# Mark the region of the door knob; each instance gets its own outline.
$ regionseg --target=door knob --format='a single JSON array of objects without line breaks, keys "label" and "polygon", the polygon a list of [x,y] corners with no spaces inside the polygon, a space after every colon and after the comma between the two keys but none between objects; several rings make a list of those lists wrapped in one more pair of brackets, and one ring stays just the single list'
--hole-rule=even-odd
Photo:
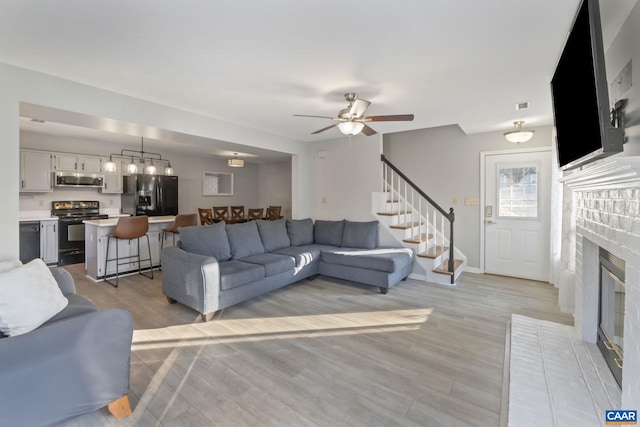
[{"label": "door knob", "polygon": [[489,219],[489,220],[484,221],[487,223],[485,224],[496,224],[496,222],[493,222],[495,221]]}]

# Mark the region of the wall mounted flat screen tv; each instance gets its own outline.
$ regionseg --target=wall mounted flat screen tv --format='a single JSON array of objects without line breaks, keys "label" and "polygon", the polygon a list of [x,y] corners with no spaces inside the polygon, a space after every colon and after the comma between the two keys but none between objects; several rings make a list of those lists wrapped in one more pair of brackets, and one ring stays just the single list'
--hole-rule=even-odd
[{"label": "wall mounted flat screen tv", "polygon": [[623,151],[624,134],[622,130],[613,126],[610,117],[610,108],[604,56],[604,51],[598,0],[582,0],[562,52],[551,82],[554,119],[559,167],[562,171],[579,167],[591,162]]}]

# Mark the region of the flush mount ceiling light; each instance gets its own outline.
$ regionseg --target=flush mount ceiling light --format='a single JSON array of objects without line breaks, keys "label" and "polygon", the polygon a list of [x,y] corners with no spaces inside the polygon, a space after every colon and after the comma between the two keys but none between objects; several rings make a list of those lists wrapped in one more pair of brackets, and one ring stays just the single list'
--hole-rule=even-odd
[{"label": "flush mount ceiling light", "polygon": [[238,153],[234,153],[234,158],[228,160],[228,166],[231,167],[243,167],[244,165],[244,160],[242,159],[238,159],[237,157]]},{"label": "flush mount ceiling light", "polygon": [[[144,168],[144,172],[151,175],[156,174],[157,170],[156,166],[154,164],[154,160],[157,162],[166,162],[166,166],[164,169],[164,175],[173,175],[174,171],[168,159],[163,159],[160,153],[144,152],[144,139],[142,136],[141,141],[141,150],[137,151],[134,150],[122,149],[119,154],[115,153],[110,154],[108,163],[107,161],[104,167],[106,172],[113,172],[117,170],[117,166],[113,160],[114,157],[126,159],[130,159],[130,163],[125,167],[128,174],[137,174],[138,168],[136,164],[136,160],[146,166]],[[149,161],[148,165],[145,164]]]},{"label": "flush mount ceiling light", "polygon": [[530,140],[533,135],[535,131],[531,130],[523,129],[522,126],[524,123],[524,121],[514,121],[514,129],[503,133],[507,141],[518,144]]},{"label": "flush mount ceiling light", "polygon": [[352,121],[344,121],[337,124],[340,131],[344,134],[349,136],[356,135],[360,133],[364,127],[364,123],[360,122]]}]

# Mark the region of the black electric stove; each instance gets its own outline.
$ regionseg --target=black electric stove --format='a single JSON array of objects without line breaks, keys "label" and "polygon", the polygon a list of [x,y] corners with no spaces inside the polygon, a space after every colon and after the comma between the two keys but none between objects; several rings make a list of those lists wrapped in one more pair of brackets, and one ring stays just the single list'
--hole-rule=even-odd
[{"label": "black electric stove", "polygon": [[108,218],[108,215],[99,213],[99,201],[53,201],[52,206],[51,215],[59,218],[58,237],[58,265],[64,265],[85,262],[85,229],[84,220],[103,219]]}]

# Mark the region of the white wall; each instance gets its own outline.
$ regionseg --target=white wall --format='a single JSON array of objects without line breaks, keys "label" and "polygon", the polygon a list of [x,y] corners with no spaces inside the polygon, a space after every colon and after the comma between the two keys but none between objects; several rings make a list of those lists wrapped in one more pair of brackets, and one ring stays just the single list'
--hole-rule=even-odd
[{"label": "white wall", "polygon": [[374,218],[371,212],[372,198],[372,192],[381,190],[381,136],[377,134],[369,137],[361,134],[350,139],[346,135],[340,138],[313,143],[317,173],[315,209],[316,219],[331,220],[346,219],[354,221],[370,221]]},{"label": "white wall", "polygon": [[300,142],[211,118],[119,94],[19,68],[5,64],[0,64],[0,142],[3,154],[0,158],[0,170],[4,179],[0,194],[4,206],[0,214],[0,233],[3,237],[3,243],[0,247],[0,259],[17,258],[19,253],[18,223],[19,219],[19,112],[20,101],[35,104],[138,124],[194,135],[289,153],[296,156],[296,166],[292,180],[299,181],[292,196],[292,213],[303,216],[312,216],[311,202],[315,200],[313,189],[306,186],[314,180],[304,176],[308,162],[306,145]]},{"label": "white wall", "polygon": [[[501,132],[493,132],[467,135],[456,125],[440,127],[385,135],[383,149],[384,155],[437,203],[446,210],[454,207],[456,245],[467,257],[467,267],[479,269],[480,265],[480,206],[464,206],[464,198],[480,198],[480,152],[512,149],[550,146],[552,142],[552,126],[530,127],[535,130],[533,138],[520,146],[507,142]],[[458,198],[458,205],[453,205],[454,198]]]},{"label": "white wall", "polygon": [[281,215],[288,219],[292,217],[291,201],[292,185],[291,175],[292,167],[291,159],[285,162],[261,164],[259,168],[259,188],[258,195],[259,203],[250,206],[244,205],[247,207],[261,207],[265,208],[271,205],[282,207],[281,211]]}]

